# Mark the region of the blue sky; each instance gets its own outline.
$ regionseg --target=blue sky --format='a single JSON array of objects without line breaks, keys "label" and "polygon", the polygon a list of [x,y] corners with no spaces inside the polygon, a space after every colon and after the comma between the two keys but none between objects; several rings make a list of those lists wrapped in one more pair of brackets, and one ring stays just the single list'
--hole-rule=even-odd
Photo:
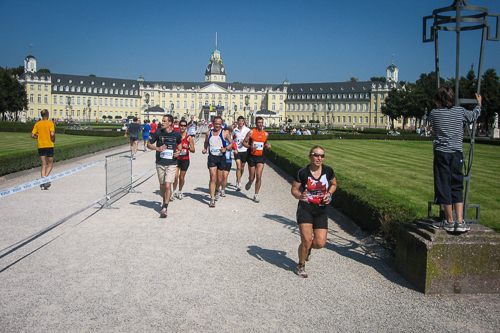
[{"label": "blue sky", "polygon": [[[204,72],[215,46],[215,34],[218,33],[218,46],[227,74],[227,82],[262,83],[280,83],[287,79],[292,83],[348,81],[352,76],[364,81],[374,76],[385,76],[385,71],[393,59],[400,72],[399,80],[415,82],[420,75],[434,70],[434,43],[422,43],[423,17],[431,14],[434,9],[451,5],[454,0],[429,0],[417,1],[395,0],[305,1],[236,1],[161,1],[153,0],[146,2],[123,0],[96,1],[92,0],[75,2],[63,1],[1,0],[0,5],[0,67],[16,67],[22,65],[32,43],[32,51],[38,62],[38,68],[48,68],[54,73],[85,75],[93,74],[104,77],[135,79],[142,75],[146,80],[179,81],[204,81]],[[463,32],[462,45],[461,74],[465,75],[473,63],[478,68],[480,32]],[[440,37],[442,77],[454,77],[455,59],[455,32],[441,32]],[[484,70],[495,67],[500,75],[500,42],[488,41],[485,46]],[[489,7],[489,13],[500,13],[500,0],[468,0],[468,4]]]}]

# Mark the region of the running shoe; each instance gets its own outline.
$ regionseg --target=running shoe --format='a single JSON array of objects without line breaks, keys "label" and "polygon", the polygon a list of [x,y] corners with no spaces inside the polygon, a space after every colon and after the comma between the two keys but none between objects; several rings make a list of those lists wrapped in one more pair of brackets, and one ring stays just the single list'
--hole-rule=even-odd
[{"label": "running shoe", "polygon": [[215,200],[218,200],[220,196],[220,192],[219,189],[217,189],[215,195]]},{"label": "running shoe", "polygon": [[166,218],[167,216],[167,208],[165,207],[163,207],[160,213],[160,218]]},{"label": "running shoe", "polygon": [[298,264],[295,270],[295,273],[299,276],[303,278],[307,278],[308,276],[305,270],[305,265],[299,264]]},{"label": "running shoe", "polygon": [[212,198],[210,203],[209,206],[211,208],[215,208],[215,200],[216,199]]},{"label": "running shoe", "polygon": [[170,201],[174,201],[175,199],[175,198],[174,194],[171,194]]},{"label": "running shoe", "polygon": [[239,191],[237,192],[241,191],[241,183],[239,183],[238,182],[236,191]]},{"label": "running shoe", "polygon": [[40,184],[40,188],[41,190],[45,190],[46,188],[45,189],[45,184]]},{"label": "running shoe", "polygon": [[455,231],[455,224],[454,222],[450,222],[450,223],[445,220],[444,220],[440,222],[436,222],[432,224],[432,227],[436,229],[440,229],[445,230],[451,232]]},{"label": "running shoe", "polygon": [[223,197],[225,197],[226,196],[225,191],[226,190],[221,190],[220,192],[220,196]]},{"label": "running shoe", "polygon": [[251,187],[253,182],[250,182],[249,180],[245,186],[245,188],[247,191],[250,190]]},{"label": "running shoe", "polygon": [[255,194],[253,198],[253,200],[255,203],[259,203],[260,201],[258,195],[259,194]]},{"label": "running shoe", "polygon": [[135,160],[136,159],[136,155],[134,154],[132,154],[132,159]]},{"label": "running shoe", "polygon": [[45,189],[49,189],[47,188],[51,187],[51,182],[48,182],[44,184]]},{"label": "running shoe", "polygon": [[177,197],[180,201],[181,200],[183,199],[183,193],[182,192],[178,192]]},{"label": "running shoe", "polygon": [[470,230],[470,227],[468,223],[464,221],[460,222],[456,222],[455,225],[455,231],[458,232],[466,232]]},{"label": "running shoe", "polygon": [[308,261],[312,258],[311,257],[312,248],[310,248],[307,256],[305,260]]}]

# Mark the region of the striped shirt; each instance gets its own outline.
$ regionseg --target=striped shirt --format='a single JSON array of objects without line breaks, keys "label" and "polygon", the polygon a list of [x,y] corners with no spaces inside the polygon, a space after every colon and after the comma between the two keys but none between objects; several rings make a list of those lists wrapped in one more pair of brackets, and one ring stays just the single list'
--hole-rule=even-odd
[{"label": "striped shirt", "polygon": [[450,109],[444,108],[435,109],[431,111],[429,118],[430,125],[432,129],[434,137],[433,146],[434,150],[449,153],[460,151],[463,152],[462,144],[463,142],[463,121],[473,122],[480,116],[481,110],[481,104],[478,104],[472,112],[462,107],[456,106]]}]

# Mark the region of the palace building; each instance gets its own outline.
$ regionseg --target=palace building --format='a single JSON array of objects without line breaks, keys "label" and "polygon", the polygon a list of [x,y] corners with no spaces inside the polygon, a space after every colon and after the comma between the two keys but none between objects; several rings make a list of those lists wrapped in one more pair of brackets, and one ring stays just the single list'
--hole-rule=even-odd
[{"label": "palace building", "polygon": [[266,126],[282,124],[288,122],[297,125],[304,122],[308,124],[313,120],[323,126],[387,127],[388,119],[380,112],[389,91],[394,88],[401,89],[398,79],[398,69],[393,63],[386,69],[386,82],[371,82],[291,83],[287,80],[280,84],[262,84],[228,83],[226,79],[226,70],[222,62],[221,54],[216,45],[205,71],[204,82],[149,81],[141,76],[136,80],[48,73],[37,73],[36,58],[30,53],[25,59],[25,72],[17,79],[25,85],[28,96],[28,110],[25,110],[27,117],[40,117],[41,109],[49,109],[51,118],[70,119],[78,121],[120,119],[138,117],[142,122],[146,119],[159,119],[165,114],[171,114],[179,120],[193,115],[198,119],[210,120],[219,115],[229,123],[242,116],[252,125],[256,116],[263,116]]}]

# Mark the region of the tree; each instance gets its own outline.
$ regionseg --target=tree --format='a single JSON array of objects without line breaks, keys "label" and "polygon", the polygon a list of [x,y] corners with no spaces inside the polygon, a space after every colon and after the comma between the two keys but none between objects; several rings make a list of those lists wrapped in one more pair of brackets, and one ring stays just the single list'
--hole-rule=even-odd
[{"label": "tree", "polygon": [[287,121],[289,123],[293,122],[291,121],[293,120],[289,118]]},{"label": "tree", "polygon": [[305,121],[307,120],[302,119],[298,122],[303,123],[307,122]]},{"label": "tree", "polygon": [[43,68],[41,68],[36,72],[41,73],[51,73],[49,69]]},{"label": "tree", "polygon": [[500,79],[495,70],[491,68],[486,70],[482,77],[481,85],[482,105],[481,117],[478,119],[486,124],[486,130],[488,130],[490,126],[489,125],[493,122],[495,113],[500,111]]},{"label": "tree", "polygon": [[28,105],[27,93],[25,87],[15,78],[11,74],[8,69],[0,69],[0,113],[5,121],[5,112],[16,112],[16,122],[17,120],[17,111],[27,109]]},{"label": "tree", "polygon": [[386,77],[372,77],[371,76],[370,81],[375,82],[381,81],[382,82],[386,82]]},{"label": "tree", "polygon": [[346,81],[349,82],[358,82],[359,80],[359,78],[351,77],[350,80]]}]

